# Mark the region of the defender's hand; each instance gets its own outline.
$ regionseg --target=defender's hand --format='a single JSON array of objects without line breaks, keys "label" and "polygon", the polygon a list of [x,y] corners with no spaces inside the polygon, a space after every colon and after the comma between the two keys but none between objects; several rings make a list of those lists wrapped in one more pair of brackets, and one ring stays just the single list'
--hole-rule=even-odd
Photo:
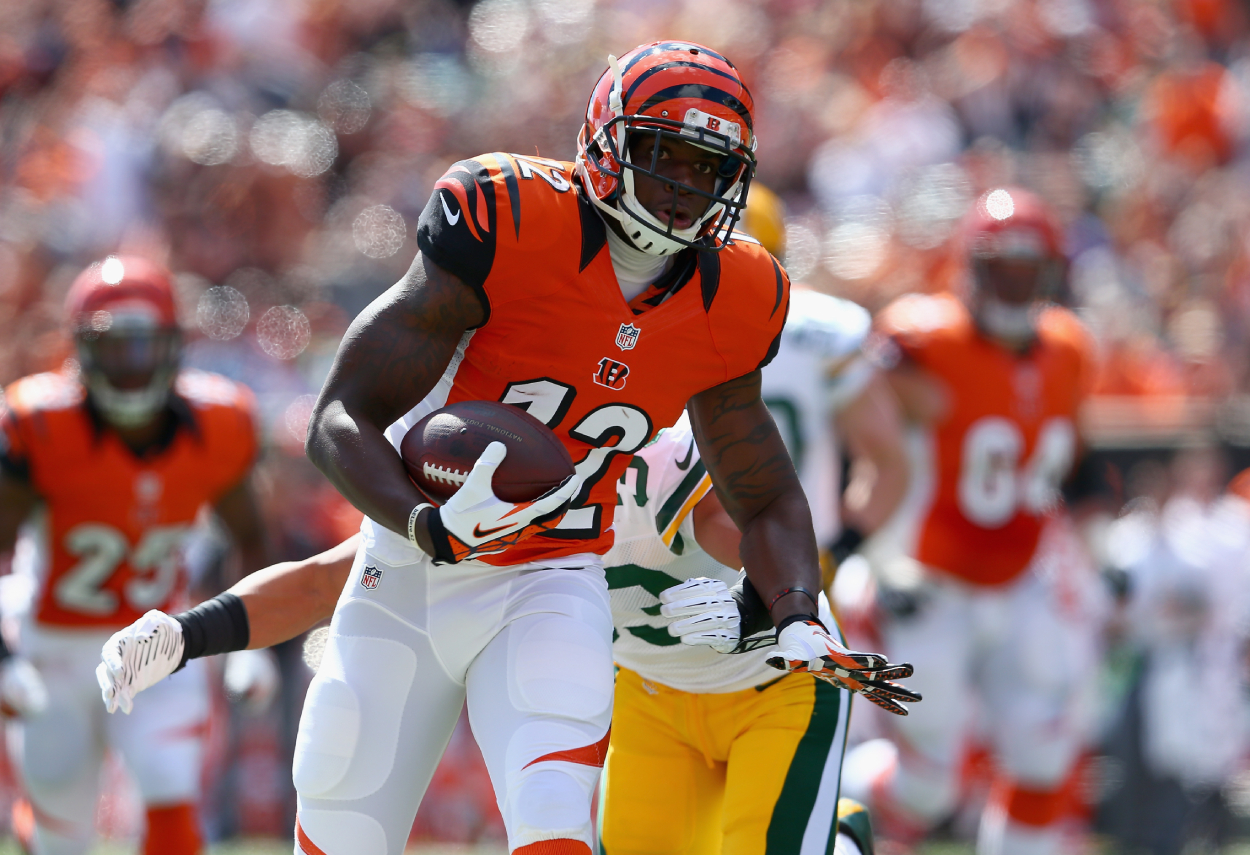
[{"label": "defender's hand", "polygon": [[698,576],[660,592],[661,614],[666,617],[679,618],[668,626],[668,632],[685,644],[696,646],[709,646],[719,653],[732,653],[740,640],[740,617],[738,607],[727,585],[719,580]]},{"label": "defender's hand", "polygon": [[661,615],[681,618],[668,626],[669,633],[689,645],[707,645],[718,652],[727,654],[742,653],[775,643],[772,623],[763,604],[744,574],[732,588],[722,581],[704,577],[696,577],[661,592]]},{"label": "defender's hand", "polygon": [[878,654],[850,651],[831,636],[819,622],[809,619],[800,619],[784,625],[777,637],[778,653],[768,658],[768,664],[781,670],[792,672],[809,672],[818,678],[860,694],[878,706],[896,715],[907,715],[909,711],[898,702],[911,703],[921,701],[921,695],[890,681],[910,677],[914,671],[910,664],[894,665]]},{"label": "defender's hand", "polygon": [[102,662],[97,666],[96,674],[106,708],[110,714],[120,708],[126,714],[132,712],[134,696],[173,673],[181,663],[184,647],[181,624],[169,615],[157,610],[150,610],[136,622],[114,634],[103,646],[101,653]]},{"label": "defender's hand", "polygon": [[45,684],[39,672],[30,661],[20,656],[13,656],[0,663],[0,714],[6,717],[27,718],[35,718],[47,709],[48,697]]},{"label": "defender's hand", "polygon": [[556,488],[532,502],[513,504],[499,499],[493,492],[492,481],[494,473],[506,455],[506,446],[499,442],[491,442],[475,463],[464,483],[446,503],[430,512],[428,526],[435,548],[435,560],[442,563],[454,563],[486,554],[501,552],[527,538],[557,526],[581,485],[581,479],[575,474]]}]

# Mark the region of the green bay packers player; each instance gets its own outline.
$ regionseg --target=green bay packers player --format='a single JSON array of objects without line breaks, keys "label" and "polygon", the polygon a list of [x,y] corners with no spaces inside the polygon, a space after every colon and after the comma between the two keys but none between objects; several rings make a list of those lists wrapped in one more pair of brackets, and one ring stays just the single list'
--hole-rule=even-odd
[{"label": "green bay packers player", "polygon": [[[604,853],[826,853],[833,844],[838,855],[873,852],[868,815],[856,804],[837,798],[850,694],[808,674],[781,674],[764,661],[771,648],[730,656],[686,643],[669,629],[661,599],[671,600],[683,615],[703,610],[678,606],[715,579],[723,590],[737,580],[736,557],[741,535],[718,501],[686,417],[636,454],[617,485],[616,542],[604,559],[615,627],[613,651],[619,667],[611,739],[603,783],[600,824]],[[217,612],[202,608],[175,616],[150,612],[147,626],[163,621],[185,637],[184,658],[246,646],[253,648],[278,643],[329,617],[351,570],[357,544],[354,538],[312,559],[273,566],[240,582],[222,600],[234,598],[245,615],[245,631],[239,634],[211,618]],[[159,660],[148,660],[134,685],[140,689],[164,677]],[[120,632],[105,649],[105,660],[116,657],[123,638],[138,640],[144,631]],[[706,625],[694,616],[679,622],[682,632]],[[691,577],[701,577],[702,584],[663,593]],[[832,621],[825,605],[821,619]]]}]

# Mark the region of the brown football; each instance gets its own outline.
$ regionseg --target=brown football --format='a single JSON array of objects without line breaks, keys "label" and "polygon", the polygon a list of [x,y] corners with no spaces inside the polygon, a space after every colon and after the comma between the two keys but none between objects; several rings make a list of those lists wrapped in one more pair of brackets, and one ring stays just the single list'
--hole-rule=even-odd
[{"label": "brown football", "polygon": [[541,422],[515,406],[489,401],[464,401],[444,407],[425,416],[408,431],[401,443],[400,452],[412,481],[434,501],[441,505],[457,491],[484,450],[493,441],[501,441],[507,448],[507,455],[494,474],[493,484],[495,495],[504,501],[518,503],[532,501],[561,483],[574,472],[574,465],[568,452],[555,434]]}]

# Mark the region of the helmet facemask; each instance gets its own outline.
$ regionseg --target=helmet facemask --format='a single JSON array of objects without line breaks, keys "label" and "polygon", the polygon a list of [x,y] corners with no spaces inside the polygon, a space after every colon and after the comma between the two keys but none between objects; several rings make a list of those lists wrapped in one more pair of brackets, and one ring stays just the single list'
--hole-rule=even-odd
[{"label": "helmet facemask", "polygon": [[[716,251],[726,241],[742,214],[755,168],[755,141],[746,107],[731,94],[723,92],[695,96],[684,94],[648,100],[632,113],[626,113],[622,100],[624,81],[620,61],[609,55],[610,90],[597,109],[592,95],[592,107],[579,137],[578,169],[589,187],[599,188],[588,194],[593,204],[618,223],[633,246],[651,255],[666,256],[690,247]],[[715,184],[710,192],[661,175],[659,154],[665,143],[692,145],[720,157]],[[636,192],[638,176],[659,182],[672,190],[667,224],[641,204]],[[677,228],[672,212],[689,205],[690,198],[706,200],[708,207],[685,228]],[[633,148],[649,135],[654,139],[650,157],[646,162],[634,162]],[[699,52],[694,46],[686,46],[692,55]],[[724,106],[737,120],[725,116]]]},{"label": "helmet facemask", "polygon": [[[741,148],[731,136],[679,121],[642,116],[619,116],[606,124],[592,139],[587,148],[603,172],[618,179],[619,185],[614,205],[602,207],[621,224],[627,238],[639,249],[652,255],[668,255],[687,247],[708,247],[705,238],[730,234],[743,212],[755,165],[753,154]],[[666,140],[694,145],[715,154],[721,159],[714,188],[709,192],[659,174],[659,157],[662,144]],[[676,229],[674,216],[666,224],[643,206],[636,194],[636,176],[652,179],[672,188],[669,210],[676,210],[683,195],[708,200],[707,207],[688,228]],[[654,144],[648,162],[634,163],[631,151],[643,136],[654,136]],[[618,165],[615,170],[605,166],[605,162]]]},{"label": "helmet facemask", "polygon": [[96,407],[109,423],[120,428],[138,428],[148,423],[166,406],[178,369],[181,350],[181,334],[177,329],[159,325],[149,314],[121,311],[100,310],[94,313],[74,332],[82,379]]}]

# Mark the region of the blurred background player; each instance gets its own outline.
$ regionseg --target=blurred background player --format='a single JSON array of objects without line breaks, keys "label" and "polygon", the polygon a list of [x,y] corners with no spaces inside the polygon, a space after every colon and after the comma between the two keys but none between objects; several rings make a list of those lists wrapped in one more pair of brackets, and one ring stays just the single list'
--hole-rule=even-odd
[{"label": "blurred background player", "polygon": [[[69,290],[64,312],[77,349],[77,368],[26,377],[6,389],[0,436],[0,552],[14,549],[15,576],[29,582],[28,598],[7,597],[4,630],[27,676],[36,671],[47,691],[44,703],[9,703],[27,714],[9,724],[9,742],[33,816],[33,837],[26,843],[36,855],[79,855],[91,847],[102,760],[109,749],[119,752],[138,784],[147,812],[144,854],[192,855],[202,849],[195,807],[200,787],[201,743],[209,710],[205,671],[188,667],[141,700],[131,716],[108,717],[101,707],[94,672],[103,640],[150,609],[185,604],[188,592],[181,549],[207,506],[225,526],[241,551],[244,570],[265,563],[264,539],[248,476],[257,449],[250,391],[217,375],[179,370],[180,338],[170,273],[146,259],[112,256],[83,270]],[[12,660],[1,666],[7,677],[16,668]]]},{"label": "blurred background player", "polygon": [[847,756],[847,792],[867,802],[877,818],[912,840],[951,814],[957,803],[960,767],[975,722],[992,752],[1000,780],[979,828],[978,851],[985,854],[1039,855],[1058,851],[1064,783],[1085,737],[1077,722],[1079,673],[1095,664],[1080,645],[1087,634],[1068,624],[1046,579],[1048,555],[1042,530],[1059,505],[1059,487],[1077,456],[1076,413],[1089,385],[1092,362],[1088,334],[1072,313],[1051,303],[1065,276],[1060,231],[1038,196],[1015,188],[994,190],[981,196],[964,224],[963,243],[971,286],[963,299],[950,294],[904,297],[885,309],[878,320],[883,363],[908,419],[924,432],[914,494],[904,515],[913,525],[902,541],[913,561],[884,564],[877,585],[877,614],[884,648],[916,665],[915,687],[925,695],[925,714],[888,722],[894,744],[869,741]]},{"label": "blurred background player", "polygon": [[[859,548],[863,541],[893,515],[905,495],[909,481],[909,463],[900,406],[883,373],[870,363],[862,349],[872,326],[872,316],[860,305],[793,283],[789,312],[777,356],[762,372],[762,395],[784,438],[812,510],[813,524],[824,565],[826,590],[839,563]],[[742,231],[756,239],[778,259],[785,260],[785,213],[782,201],[766,187],[755,184],[742,221]],[[843,471],[850,472],[850,484],[842,485]]]}]

